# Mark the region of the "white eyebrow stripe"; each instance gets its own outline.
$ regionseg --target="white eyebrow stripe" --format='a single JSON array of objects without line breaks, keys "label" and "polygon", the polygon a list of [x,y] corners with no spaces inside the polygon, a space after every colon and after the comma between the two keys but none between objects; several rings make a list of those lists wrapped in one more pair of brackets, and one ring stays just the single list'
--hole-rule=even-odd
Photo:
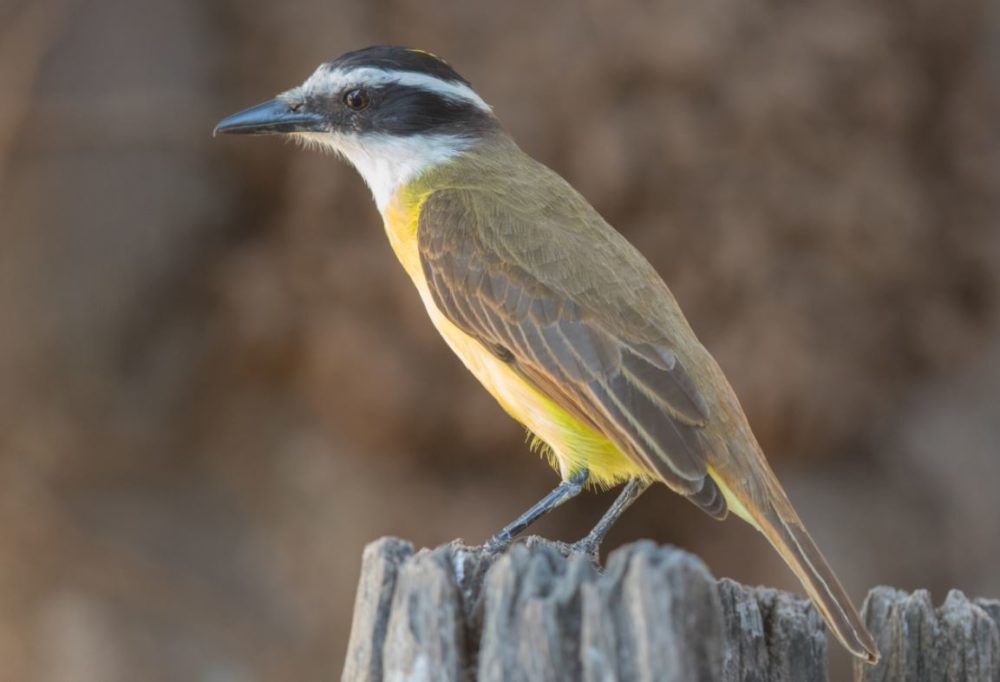
[{"label": "white eyebrow stripe", "polygon": [[321,89],[328,92],[342,89],[352,85],[377,85],[396,84],[423,89],[456,100],[470,102],[485,112],[492,112],[492,108],[474,91],[464,83],[448,81],[426,74],[408,71],[379,69],[370,67],[355,69],[349,71],[331,70],[325,65],[318,68],[303,84],[302,88],[307,92],[314,89]]}]

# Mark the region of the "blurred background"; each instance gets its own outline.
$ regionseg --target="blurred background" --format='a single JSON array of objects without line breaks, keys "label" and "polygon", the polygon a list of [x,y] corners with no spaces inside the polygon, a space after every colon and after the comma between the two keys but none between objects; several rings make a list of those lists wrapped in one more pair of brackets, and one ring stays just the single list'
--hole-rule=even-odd
[{"label": "blurred background", "polygon": [[[339,676],[363,545],[389,533],[431,546],[459,537],[479,543],[553,486],[557,478],[526,446],[523,430],[506,417],[439,340],[387,244],[362,181],[338,161],[273,139],[210,138],[216,120],[298,83],[319,63],[350,49],[387,42],[420,46],[446,57],[487,99],[523,148],[564,175],[649,256],[734,384],[759,438],[805,520],[858,602],[872,584],[931,588],[939,602],[949,587],[1000,598],[1000,101],[1000,5],[988,0],[912,1],[589,0],[580,4],[290,0],[0,0],[0,679],[27,682],[327,680]],[[653,489],[615,529],[606,548],[647,537],[696,551],[717,575],[797,590],[792,577],[759,536],[737,521],[719,525],[664,489]],[[546,535],[571,541],[586,532],[613,497],[584,495],[537,527]]]}]

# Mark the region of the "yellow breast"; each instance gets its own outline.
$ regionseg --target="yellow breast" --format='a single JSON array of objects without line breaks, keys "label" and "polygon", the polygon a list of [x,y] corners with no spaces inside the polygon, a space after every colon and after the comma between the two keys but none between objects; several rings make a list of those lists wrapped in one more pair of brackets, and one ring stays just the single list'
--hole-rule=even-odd
[{"label": "yellow breast", "polygon": [[583,468],[589,468],[592,482],[602,485],[611,485],[643,473],[603,435],[585,425],[530,384],[508,364],[501,361],[485,349],[482,344],[449,321],[437,307],[429,290],[418,253],[417,231],[421,207],[431,192],[414,192],[403,189],[390,201],[383,213],[383,220],[392,249],[415,285],[434,326],[464,364],[512,417],[524,425],[550,448],[556,466],[565,477]]}]

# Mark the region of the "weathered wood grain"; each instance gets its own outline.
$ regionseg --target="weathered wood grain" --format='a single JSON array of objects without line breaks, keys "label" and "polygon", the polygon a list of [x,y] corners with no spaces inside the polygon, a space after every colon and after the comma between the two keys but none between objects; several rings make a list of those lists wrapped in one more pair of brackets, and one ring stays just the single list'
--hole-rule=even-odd
[{"label": "weathered wood grain", "polygon": [[383,538],[368,545],[363,553],[361,573],[355,601],[351,631],[343,675],[344,680],[382,680],[382,655],[391,603],[394,596],[399,569],[403,562],[414,553],[411,543],[393,538]]},{"label": "weathered wood grain", "polygon": [[504,554],[494,557],[479,547],[468,547],[455,543],[414,553],[409,542],[383,538],[366,548],[344,678],[345,682],[449,680],[587,682],[633,681],[696,682],[704,681],[819,682],[825,679],[825,641],[821,623],[808,601],[775,590],[748,588],[729,581],[717,582],[699,559],[683,551],[646,542],[630,545],[612,553],[603,571],[581,555],[568,556],[562,545],[531,537]]},{"label": "weathered wood grain", "polygon": [[[580,555],[570,555],[563,545],[532,537],[500,556],[456,543],[414,553],[411,543],[391,538],[379,540],[365,550],[343,680],[347,682],[566,682],[823,682],[826,678],[826,639],[821,619],[806,599],[772,589],[747,587],[729,580],[716,581],[697,557],[676,548],[641,541],[613,552],[602,570]],[[937,609],[925,590],[908,593],[879,586],[865,600],[863,614],[883,654],[878,666],[856,664],[857,682],[1000,682],[1000,601],[968,598],[954,589]]]},{"label": "weathered wood grain", "polygon": [[959,590],[951,590],[941,607],[935,608],[927,591],[923,589],[908,593],[888,587],[877,587],[870,592],[864,604],[862,614],[873,633],[882,654],[882,660],[875,666],[855,665],[855,679],[864,682],[1000,682],[1000,601],[981,599],[970,601]]},{"label": "weathered wood grain", "polygon": [[722,679],[728,682],[778,682],[782,681],[819,682],[826,680],[826,643],[824,626],[816,610],[801,597],[777,590],[763,587],[750,588],[727,579],[718,582],[726,631]]}]

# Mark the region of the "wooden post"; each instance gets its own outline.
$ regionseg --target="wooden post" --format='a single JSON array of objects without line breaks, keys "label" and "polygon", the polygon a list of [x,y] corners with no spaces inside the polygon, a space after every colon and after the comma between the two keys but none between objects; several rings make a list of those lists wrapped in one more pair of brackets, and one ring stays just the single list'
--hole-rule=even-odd
[{"label": "wooden post", "polygon": [[[821,620],[808,600],[772,589],[747,587],[726,579],[717,582],[697,557],[672,547],[640,542],[612,552],[603,571],[579,555],[567,556],[563,545],[532,537],[499,556],[456,543],[418,552],[406,541],[385,537],[365,549],[343,682],[534,681],[634,682],[820,682],[826,680],[826,640]],[[959,682],[1000,682],[1000,602],[981,600],[972,603],[954,591],[942,607],[934,610],[925,591],[909,594],[878,587],[865,602],[865,616],[884,654],[879,666],[858,666],[854,679],[866,682]]]},{"label": "wooden post", "polygon": [[934,608],[928,592],[924,589],[909,593],[886,587],[877,587],[870,592],[863,606],[863,615],[883,655],[877,666],[855,666],[855,679],[865,682],[888,682],[898,680],[921,682],[1000,682],[1000,601],[983,599],[969,600],[959,590],[951,590],[941,607]]}]

